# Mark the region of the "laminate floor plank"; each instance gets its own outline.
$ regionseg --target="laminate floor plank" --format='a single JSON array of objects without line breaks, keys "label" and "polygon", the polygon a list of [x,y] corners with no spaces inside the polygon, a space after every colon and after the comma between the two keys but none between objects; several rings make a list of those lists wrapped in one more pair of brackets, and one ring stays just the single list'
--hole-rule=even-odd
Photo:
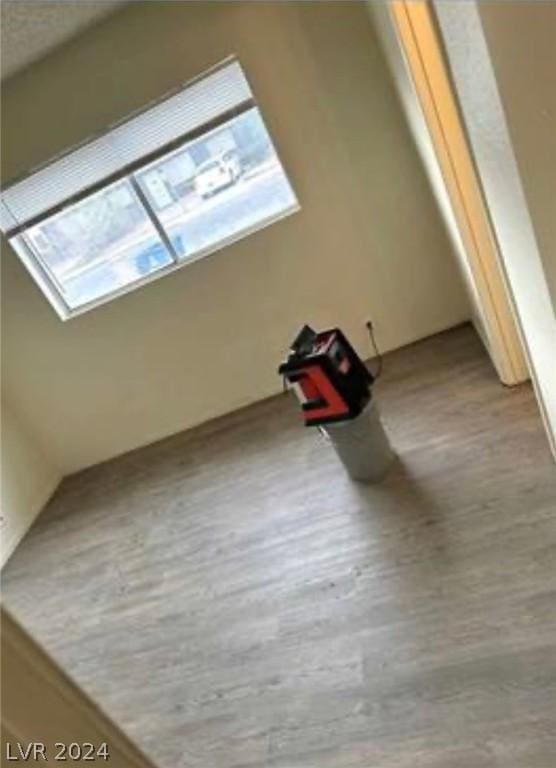
[{"label": "laminate floor plank", "polygon": [[367,486],[349,481],[328,443],[317,432],[304,429],[290,396],[279,396],[66,478],[4,570],[3,595],[8,609],[162,768],[556,768],[556,474],[530,386],[502,388],[473,330],[465,325],[387,355],[376,395],[398,459],[383,484]]}]

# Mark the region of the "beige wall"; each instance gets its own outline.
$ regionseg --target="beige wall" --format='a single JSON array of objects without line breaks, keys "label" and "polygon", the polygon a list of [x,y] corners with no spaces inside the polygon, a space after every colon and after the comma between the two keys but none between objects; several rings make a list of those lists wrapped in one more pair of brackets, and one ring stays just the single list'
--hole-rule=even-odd
[{"label": "beige wall", "polygon": [[62,475],[28,428],[3,397],[1,412],[1,508],[2,519],[0,558],[0,567],[4,564],[58,484]]},{"label": "beige wall", "polygon": [[521,177],[551,293],[553,304],[556,310],[556,1],[546,2],[491,2],[478,4],[480,14]]},{"label": "beige wall", "polygon": [[[519,166],[516,157],[519,151],[509,129],[502,93],[511,84],[507,80],[505,89],[501,88],[493,62],[496,56],[491,49],[481,18],[482,3],[447,3],[439,1],[434,3],[437,21],[450,66],[452,79],[480,180],[501,259],[501,263],[510,291],[539,405],[553,452],[556,458],[556,362],[554,351],[556,347],[556,317],[547,279],[546,256],[541,256],[538,236],[535,230],[530,206],[524,188],[524,165]],[[549,146],[539,146],[539,155],[535,160],[535,165],[552,163]],[[535,88],[535,63],[529,58],[523,58],[522,65],[530,71],[531,89]],[[521,34],[528,37],[528,14],[523,13]],[[534,14],[536,5],[526,4],[523,9]],[[544,200],[544,204],[550,205],[550,200]]]},{"label": "beige wall", "polygon": [[389,5],[369,1],[369,6],[386,53],[408,123],[454,245],[466,283],[474,324],[482,337],[502,382],[510,386],[522,383],[529,378],[529,372],[498,250],[467,138],[452,85],[433,7],[427,0],[397,0]]},{"label": "beige wall", "polygon": [[279,391],[276,364],[301,323],[342,325],[364,355],[370,354],[363,321],[372,317],[383,349],[394,348],[468,319],[469,310],[449,243],[412,143],[363,3],[156,3],[135,3],[6,83],[3,102],[4,175],[8,177],[82,139],[234,52],[240,57],[300,200],[302,212],[124,298],[68,322],[61,323],[10,250],[3,259],[4,379],[8,392],[66,472],[94,463]]},{"label": "beige wall", "polygon": [[406,58],[396,31],[393,19],[391,7],[388,3],[367,0],[368,9],[387,60],[400,102],[412,136],[450,238],[467,294],[473,323],[492,357],[486,323],[480,298],[465,250],[446,185],[431,137]]}]

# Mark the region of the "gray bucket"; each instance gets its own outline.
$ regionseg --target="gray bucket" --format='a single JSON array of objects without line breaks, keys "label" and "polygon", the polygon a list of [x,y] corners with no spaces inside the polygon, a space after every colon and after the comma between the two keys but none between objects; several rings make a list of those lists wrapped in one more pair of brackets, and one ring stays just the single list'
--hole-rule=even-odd
[{"label": "gray bucket", "polygon": [[384,477],[393,460],[394,456],[380,419],[376,404],[372,399],[359,416],[354,419],[335,423],[326,424],[322,428],[329,438],[337,454],[351,478],[358,481],[378,482]]}]

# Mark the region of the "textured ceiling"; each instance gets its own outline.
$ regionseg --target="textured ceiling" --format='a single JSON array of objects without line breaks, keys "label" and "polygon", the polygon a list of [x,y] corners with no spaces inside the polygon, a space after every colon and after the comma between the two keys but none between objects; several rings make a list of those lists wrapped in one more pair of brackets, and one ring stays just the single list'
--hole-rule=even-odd
[{"label": "textured ceiling", "polygon": [[125,0],[1,0],[0,8],[1,20],[1,74],[4,79],[46,54],[54,48],[80,32],[86,27],[115,10]]}]

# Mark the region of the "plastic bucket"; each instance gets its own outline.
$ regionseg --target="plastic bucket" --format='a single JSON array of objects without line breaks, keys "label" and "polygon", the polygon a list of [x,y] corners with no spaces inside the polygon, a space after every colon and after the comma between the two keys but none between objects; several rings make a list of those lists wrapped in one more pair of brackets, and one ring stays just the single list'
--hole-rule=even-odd
[{"label": "plastic bucket", "polygon": [[354,419],[325,425],[322,428],[329,438],[337,454],[351,478],[359,481],[378,482],[385,476],[393,460],[394,456],[388,439],[381,422],[376,403],[372,399],[359,416]]}]

